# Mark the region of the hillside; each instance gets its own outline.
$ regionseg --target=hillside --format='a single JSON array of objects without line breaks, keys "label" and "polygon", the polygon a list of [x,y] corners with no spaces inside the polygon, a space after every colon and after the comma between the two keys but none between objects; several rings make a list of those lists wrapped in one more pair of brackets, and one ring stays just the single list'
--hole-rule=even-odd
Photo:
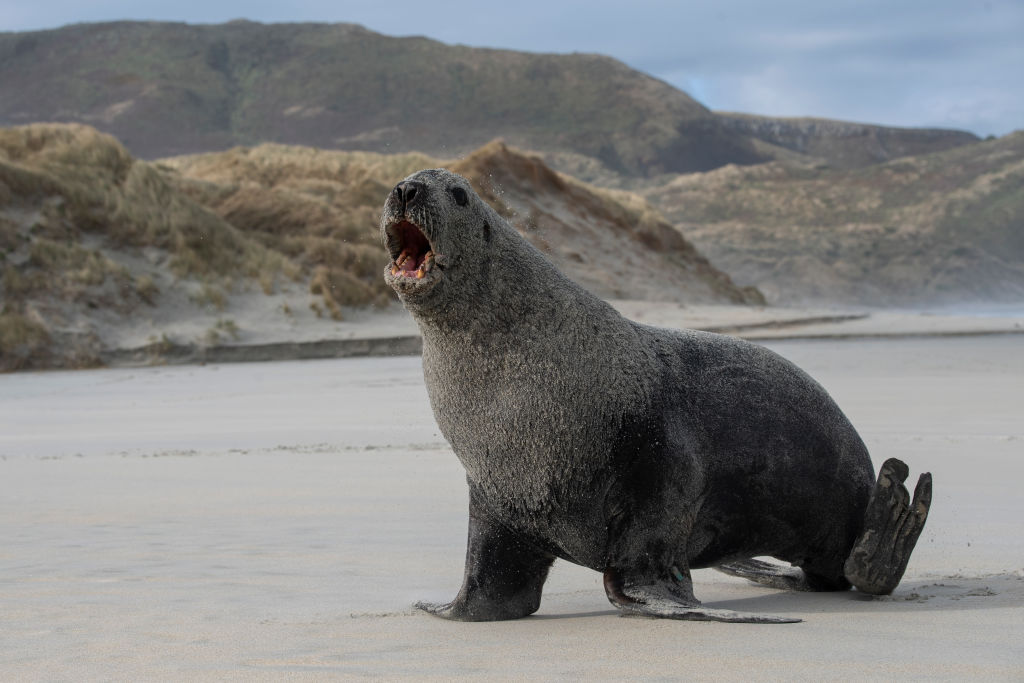
[{"label": "hillside", "polygon": [[70,26],[50,31],[0,35],[0,123],[15,124],[49,120],[82,121],[118,136],[134,154],[148,158],[271,141],[328,148],[396,152],[414,149],[450,157],[468,152],[500,134],[511,143],[537,149],[566,149],[595,158],[610,167],[630,173],[697,170],[760,160],[747,139],[727,133],[707,109],[682,92],[607,57],[581,54],[547,55],[446,45],[423,38],[390,38],[350,24],[260,24],[238,20],[221,26],[126,22]]},{"label": "hillside", "polygon": [[[150,162],[136,160],[115,139],[84,125],[36,125],[0,130],[0,369],[95,365],[105,349],[145,345],[158,361],[162,348],[175,344],[245,343],[259,339],[265,326],[330,337],[333,323],[354,308],[387,305],[394,300],[381,275],[388,257],[379,243],[377,217],[382,200],[397,181],[415,170],[443,163],[419,154],[387,155],[270,145]],[[762,301],[758,291],[736,287],[637,196],[593,189],[555,174],[538,159],[494,142],[452,166],[469,177],[491,203],[580,282],[600,295],[639,299],[729,303]],[[651,267],[659,269],[659,287],[650,286]]]},{"label": "hillside", "polygon": [[814,169],[774,163],[751,167],[728,166],[708,173],[683,175],[644,194],[715,263],[743,284],[756,285],[773,304],[813,303],[898,306],[1024,301],[1024,131],[996,139],[967,145],[934,154],[910,157],[859,169]]},{"label": "hillside", "polygon": [[470,179],[481,195],[578,284],[607,299],[636,299],[685,303],[724,302],[739,304],[763,304],[763,296],[753,287],[738,289],[727,275],[716,268],[677,230],[635,193],[597,189],[550,170],[540,158],[511,149],[501,142],[493,142],[448,167]]},{"label": "hillside", "polygon": [[897,158],[931,153],[977,142],[977,136],[967,132],[943,129],[897,128],[813,118],[777,118],[747,114],[719,113],[717,118],[730,130],[748,136],[765,145],[757,145],[763,153],[778,156],[777,148],[816,160],[824,164],[840,168],[856,168],[889,161]]},{"label": "hillside", "polygon": [[166,302],[168,296],[198,308],[223,302],[225,290],[237,280],[252,280],[270,291],[279,280],[299,275],[298,267],[278,253],[269,251],[182,193],[159,166],[134,160],[114,139],[87,127],[38,125],[0,131],[0,368],[93,365],[108,325]]},{"label": "hillside", "polygon": [[[0,125],[18,125],[41,121],[81,122],[117,136],[135,156],[149,159],[267,142],[388,153],[419,151],[446,159],[466,154],[498,136],[521,148],[541,150],[550,164],[582,178],[615,182],[620,177],[709,170],[728,164],[751,164],[796,154],[817,156],[842,167],[852,162],[848,147],[837,142],[838,157],[831,154],[832,127],[817,124],[813,143],[798,151],[788,140],[765,135],[761,126],[739,126],[735,116],[718,116],[680,90],[605,56],[586,54],[551,55],[446,45],[426,38],[393,38],[350,24],[262,24],[238,20],[222,25],[134,22],[76,25],[45,31],[0,34]],[[965,134],[931,137],[897,129],[884,129],[885,153],[934,151],[965,140]]]}]

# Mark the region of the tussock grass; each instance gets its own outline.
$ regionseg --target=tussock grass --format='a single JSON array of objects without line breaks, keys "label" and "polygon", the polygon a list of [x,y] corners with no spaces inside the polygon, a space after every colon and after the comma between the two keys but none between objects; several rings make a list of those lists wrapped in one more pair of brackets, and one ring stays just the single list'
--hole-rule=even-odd
[{"label": "tussock grass", "polygon": [[20,312],[5,308],[0,314],[0,371],[9,371],[44,366],[48,363],[49,355],[50,335],[44,325]]},{"label": "tussock grass", "polygon": [[[4,336],[0,351],[5,358],[25,358],[26,338],[37,346],[48,341],[39,335],[25,337],[27,314],[42,305],[51,308],[58,302],[129,313],[140,304],[156,304],[161,293],[150,276],[137,278],[107,255],[133,249],[155,249],[163,254],[173,275],[194,278],[214,289],[229,291],[234,283],[254,278],[266,290],[273,290],[279,277],[298,278],[302,269],[285,255],[263,245],[178,188],[179,178],[156,165],[136,160],[114,138],[82,125],[35,124],[0,130],[0,296],[9,317],[4,324],[14,331]],[[76,357],[95,358],[88,347]]]},{"label": "tussock grass", "polygon": [[751,167],[724,167],[708,173],[680,176],[662,186],[649,189],[646,194],[675,224],[685,226],[689,235],[715,262],[739,279],[756,283],[778,303],[813,303],[912,306],[922,304],[1019,300],[1024,284],[1024,156],[1024,130],[1001,138],[857,169],[819,169],[774,163]]},{"label": "tussock grass", "polygon": [[52,342],[51,337],[28,334],[53,316],[29,317],[42,306],[52,310],[56,304],[114,310],[127,315],[141,305],[158,305],[162,293],[151,274],[134,275],[110,257],[144,250],[174,276],[199,281],[198,304],[224,310],[233,291],[252,282],[271,295],[284,280],[303,281],[323,300],[320,309],[339,319],[345,306],[385,305],[393,297],[383,284],[381,272],[386,256],[378,237],[378,210],[383,197],[399,178],[438,162],[418,154],[388,156],[361,152],[328,152],[307,148],[271,145],[148,163],[134,159],[115,138],[84,125],[35,124],[0,130],[0,297],[5,305],[4,367],[14,364],[8,358],[42,357],[34,349]]},{"label": "tussock grass", "polygon": [[[566,198],[567,210],[607,220],[630,231],[654,249],[688,253],[694,250],[643,201],[627,193],[598,192],[551,170],[537,157],[518,153],[497,140],[459,161],[445,163],[420,154],[387,155],[270,145],[146,162],[134,160],[114,138],[82,125],[36,124],[0,130],[0,288],[9,332],[2,339],[4,358],[42,357],[40,349],[53,342],[36,316],[42,303],[62,302],[67,308],[111,309],[127,316],[140,306],[158,306],[163,293],[151,273],[133,274],[117,260],[139,255],[178,278],[194,280],[192,300],[197,305],[227,312],[232,293],[241,286],[257,285],[269,295],[286,279],[303,282],[321,299],[310,304],[317,315],[341,319],[344,308],[386,304],[394,298],[381,275],[388,258],[379,237],[379,211],[384,198],[398,180],[420,169],[446,165],[468,177],[485,200],[510,219],[515,213],[503,196],[506,189],[528,196],[539,191]],[[92,340],[86,339],[75,357],[89,364]],[[228,329],[216,328],[207,341],[235,336]]]},{"label": "tussock grass", "polygon": [[[462,159],[451,164],[450,168],[468,178],[483,198],[514,225],[518,226],[535,245],[548,253],[580,239],[579,227],[571,228],[564,220],[582,219],[588,230],[601,225],[592,236],[596,245],[612,234],[630,237],[642,245],[639,253],[648,258],[656,254],[665,259],[664,266],[688,272],[689,282],[680,286],[693,288],[690,293],[706,289],[718,297],[735,303],[764,304],[764,298],[755,287],[737,288],[728,276],[714,268],[694,246],[642,197],[632,192],[597,188],[556,172],[538,156],[510,148],[502,140],[495,140]],[[594,272],[616,268],[616,257],[610,253],[591,254],[592,263],[581,267],[582,259],[578,253],[563,254],[562,268],[571,277],[585,284]],[[613,291],[621,297],[621,279],[609,288],[607,281],[589,280],[591,286]],[[557,199],[553,202],[539,201],[544,196]],[[513,204],[524,213],[517,216]],[[628,287],[640,288],[634,280]],[[552,229],[550,242],[546,229]]]},{"label": "tussock grass", "polygon": [[438,161],[420,154],[384,155],[362,152],[340,152],[269,144],[251,148],[237,148],[223,152],[166,159],[159,164],[180,174],[178,188],[272,251],[298,263],[309,277],[311,293],[322,296],[325,308],[333,318],[340,319],[345,306],[383,305],[393,299],[380,274],[387,257],[380,243],[378,224],[380,206],[391,186],[415,170],[438,165]]},{"label": "tussock grass", "polygon": [[[166,251],[174,274],[214,280],[239,276],[272,279],[280,272],[294,277],[298,271],[286,258],[271,251],[180,191],[166,172],[149,163],[134,160],[116,140],[84,125],[34,125],[0,130],[0,188],[4,204],[43,205],[38,217],[20,231],[32,244],[33,255],[27,266],[44,270],[62,265],[46,258],[39,249],[53,251],[55,246],[42,240],[62,239],[75,243],[88,234],[100,237],[107,248],[153,247]],[[52,271],[55,294],[62,289],[61,278],[82,281],[82,274],[73,269]],[[10,244],[9,227],[4,230],[3,244]],[[89,273],[108,272],[89,266]],[[86,282],[91,285],[100,284],[103,278]],[[81,256],[78,252],[64,259]]]}]

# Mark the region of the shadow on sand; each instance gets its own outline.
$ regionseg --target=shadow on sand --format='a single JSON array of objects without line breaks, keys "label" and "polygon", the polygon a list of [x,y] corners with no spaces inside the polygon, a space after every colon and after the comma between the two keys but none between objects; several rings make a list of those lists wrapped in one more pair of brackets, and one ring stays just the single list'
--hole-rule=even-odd
[{"label": "shadow on sand", "polygon": [[[1024,607],[1024,575],[1012,574],[994,574],[976,577],[956,576],[904,581],[891,596],[876,597],[853,590],[841,592],[812,593],[773,591],[751,584],[748,588],[758,594],[743,598],[703,602],[705,607],[763,614],[774,614],[807,618],[815,613],[870,613],[888,614],[922,610],[941,610],[946,611]],[[588,618],[619,615],[616,609],[594,611],[532,615],[532,620]]]}]

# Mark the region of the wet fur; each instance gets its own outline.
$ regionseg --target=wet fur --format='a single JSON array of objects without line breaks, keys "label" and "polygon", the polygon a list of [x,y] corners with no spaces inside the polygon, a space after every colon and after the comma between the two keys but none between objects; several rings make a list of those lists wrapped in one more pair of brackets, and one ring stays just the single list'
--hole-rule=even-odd
[{"label": "wet fur", "polygon": [[[471,497],[470,534],[465,585],[456,601],[430,610],[452,618],[511,618],[535,611],[548,565],[556,556],[606,573],[617,586],[643,586],[694,569],[757,555],[771,555],[803,567],[810,578],[829,588],[848,588],[842,568],[860,529],[875,476],[866,448],[847,419],[820,385],[791,363],[764,348],[728,336],[657,328],[634,323],[568,279],[472,191],[465,179],[444,170],[430,170],[409,177],[427,188],[419,203],[407,206],[407,217],[422,227],[434,248],[442,276],[428,292],[393,283],[423,333],[423,372],[436,421],[466,470]],[[381,230],[402,210],[391,197],[385,206]],[[460,207],[450,197],[453,184],[469,191],[469,204]]]}]

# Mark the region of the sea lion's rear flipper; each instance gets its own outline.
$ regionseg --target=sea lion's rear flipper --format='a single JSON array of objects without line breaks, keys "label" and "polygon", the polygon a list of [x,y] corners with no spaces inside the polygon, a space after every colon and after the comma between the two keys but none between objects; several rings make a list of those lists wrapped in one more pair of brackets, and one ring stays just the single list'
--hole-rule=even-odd
[{"label": "sea lion's rear flipper", "polygon": [[628,576],[615,569],[607,569],[604,574],[604,584],[609,601],[623,612],[624,616],[643,616],[684,620],[747,623],[794,623],[802,621],[797,618],[741,612],[731,610],[706,608],[694,597],[689,572],[672,566],[669,577],[657,578]]},{"label": "sea lion's rear flipper", "polygon": [[904,484],[910,470],[902,461],[892,458],[883,464],[866,510],[863,531],[857,540],[844,566],[844,575],[858,590],[875,595],[887,595],[895,589],[903,575],[914,547],[927,519],[932,497],[932,480],[930,472],[920,475],[912,502]]},{"label": "sea lion's rear flipper", "polygon": [[723,573],[745,579],[774,589],[801,591],[816,591],[820,589],[810,583],[804,571],[798,567],[778,565],[754,559],[746,559],[720,565],[714,568]]}]

